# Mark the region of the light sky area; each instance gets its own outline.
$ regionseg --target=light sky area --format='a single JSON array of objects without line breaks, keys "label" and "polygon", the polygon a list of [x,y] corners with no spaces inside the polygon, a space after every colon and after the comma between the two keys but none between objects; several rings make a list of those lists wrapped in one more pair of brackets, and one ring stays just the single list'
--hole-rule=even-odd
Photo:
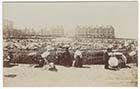
[{"label": "light sky area", "polygon": [[33,28],[36,30],[44,29],[48,29],[53,25],[63,25],[64,29],[65,29],[65,33],[69,35],[73,34],[74,30],[75,29],[77,25],[94,25],[92,26],[101,25],[112,25],[115,29],[115,36],[119,38],[136,38],[137,40],[138,32],[138,3],[136,2],[71,2],[67,3],[62,2],[48,3],[12,3],[5,3],[7,2],[3,3],[3,18],[6,19],[12,20],[14,23],[14,28],[23,29],[26,27],[29,28]]}]

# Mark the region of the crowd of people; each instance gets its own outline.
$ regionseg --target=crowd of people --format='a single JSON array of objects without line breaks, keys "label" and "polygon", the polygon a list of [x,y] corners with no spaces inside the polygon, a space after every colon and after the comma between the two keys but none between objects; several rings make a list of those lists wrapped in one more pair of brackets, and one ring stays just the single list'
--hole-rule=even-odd
[{"label": "crowd of people", "polygon": [[[137,45],[138,47],[137,41],[133,40],[107,40],[99,39],[101,40],[86,39],[76,40],[76,38],[73,42],[65,44],[66,43],[57,44],[51,40],[49,39],[4,39],[3,44],[4,42],[4,50],[6,49],[10,49],[15,50],[13,49],[20,50],[40,50],[42,48],[46,49],[41,55],[43,61],[39,62],[38,60],[39,66],[49,65],[50,69],[49,67],[50,70],[55,69],[56,71],[55,63],[51,62],[49,62],[47,58],[50,54],[52,49],[52,47],[56,48],[63,48],[64,50],[63,54],[60,56],[58,56],[57,54],[56,59],[60,60],[64,60],[64,65],[67,66],[82,67],[83,63],[82,64],[83,56],[82,54],[83,50],[92,50],[97,49],[101,50],[103,49],[108,50],[108,48],[111,48],[111,50],[105,52],[105,69],[108,69],[109,64],[108,62],[111,57],[112,57],[114,61],[116,59],[111,56],[107,54],[110,52],[112,52],[112,50],[119,50],[123,49],[127,51],[129,51],[132,55],[132,56],[136,54],[136,53],[131,53],[131,52],[137,52]],[[71,60],[71,55],[70,50],[74,50],[73,60]],[[13,57],[11,52],[9,52],[9,59],[10,61]],[[125,64],[126,64],[125,59],[121,62]],[[50,48],[47,47],[50,46]],[[118,63],[117,66],[119,65]],[[65,46],[66,45],[68,46]],[[58,50],[57,51],[58,53]]]},{"label": "crowd of people", "polygon": [[3,44],[4,42],[4,48],[13,49],[25,50],[32,49],[30,50],[34,49],[37,49],[41,47],[45,47],[46,45],[51,44],[49,40],[45,39],[4,39]]},{"label": "crowd of people", "polygon": [[[122,40],[106,39],[86,39],[82,38],[84,39],[73,39],[73,41],[71,42],[67,42],[67,44],[71,46],[72,49],[76,49],[74,48],[78,46],[77,45],[83,46],[82,47],[82,49],[106,49],[109,47],[107,46],[112,46],[114,50],[115,49],[121,49],[136,50],[138,46],[137,41],[135,40],[124,40],[126,39]],[[4,48],[10,48],[14,49],[14,48],[23,50],[25,49],[29,50],[27,49],[36,49],[45,47],[49,45],[54,46],[61,46],[66,44],[62,42],[60,45],[60,43],[58,44],[54,42],[50,39],[4,39],[3,44],[4,42]]]},{"label": "crowd of people", "polygon": [[75,41],[81,45],[89,47],[91,49],[106,49],[109,47],[107,46],[112,46],[114,50],[115,49],[127,49],[127,48],[131,50],[133,50],[137,48],[138,46],[137,41],[135,40],[121,39],[102,39],[104,38],[97,39],[83,38],[77,40]]}]

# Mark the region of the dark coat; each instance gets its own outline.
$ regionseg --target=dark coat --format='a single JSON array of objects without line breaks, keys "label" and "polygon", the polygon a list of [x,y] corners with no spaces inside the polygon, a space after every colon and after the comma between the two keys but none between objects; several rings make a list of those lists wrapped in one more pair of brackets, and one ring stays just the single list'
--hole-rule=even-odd
[{"label": "dark coat", "polygon": [[72,66],[72,60],[71,55],[67,47],[64,53],[63,52],[63,57],[64,65],[67,66]]},{"label": "dark coat", "polygon": [[104,55],[104,61],[105,69],[109,68],[108,59],[109,61],[110,55],[109,57],[108,52],[105,52]]}]

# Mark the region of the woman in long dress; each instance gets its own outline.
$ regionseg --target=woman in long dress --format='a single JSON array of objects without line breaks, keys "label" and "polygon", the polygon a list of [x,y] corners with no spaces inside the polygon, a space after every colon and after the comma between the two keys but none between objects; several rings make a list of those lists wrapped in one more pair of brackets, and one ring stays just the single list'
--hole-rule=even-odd
[{"label": "woman in long dress", "polygon": [[74,54],[74,58],[73,65],[75,67],[82,67],[83,63],[82,62],[82,52],[78,49],[77,49]]}]

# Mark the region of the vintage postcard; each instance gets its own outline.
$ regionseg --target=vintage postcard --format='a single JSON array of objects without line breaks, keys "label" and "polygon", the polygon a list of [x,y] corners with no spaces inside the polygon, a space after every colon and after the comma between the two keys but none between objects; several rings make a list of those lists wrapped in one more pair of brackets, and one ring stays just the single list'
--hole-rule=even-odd
[{"label": "vintage postcard", "polygon": [[70,87],[138,87],[138,1],[123,1],[121,2],[117,1],[113,2],[109,1],[97,1],[72,1],[65,1],[53,2],[55,1],[47,2],[37,2],[33,1],[27,2],[7,2],[9,1],[1,3],[3,4],[3,81],[4,87]]}]

